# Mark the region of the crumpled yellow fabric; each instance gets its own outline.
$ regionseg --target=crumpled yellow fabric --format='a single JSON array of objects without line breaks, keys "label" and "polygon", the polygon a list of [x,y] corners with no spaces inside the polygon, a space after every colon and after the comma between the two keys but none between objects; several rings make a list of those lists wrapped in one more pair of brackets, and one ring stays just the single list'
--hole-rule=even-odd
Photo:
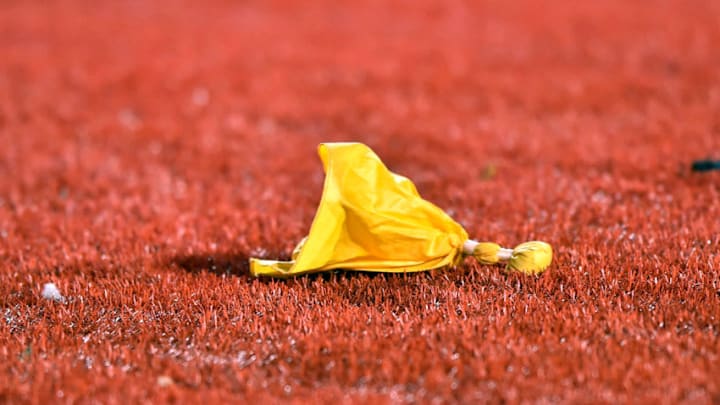
[{"label": "crumpled yellow fabric", "polygon": [[290,261],[279,261],[250,258],[251,275],[281,277],[339,269],[385,272],[415,272],[456,264],[462,257],[462,245],[468,238],[467,232],[441,209],[421,197],[409,179],[391,172],[370,148],[360,143],[324,143],[317,148],[326,174],[322,197],[308,235],[296,248]]}]

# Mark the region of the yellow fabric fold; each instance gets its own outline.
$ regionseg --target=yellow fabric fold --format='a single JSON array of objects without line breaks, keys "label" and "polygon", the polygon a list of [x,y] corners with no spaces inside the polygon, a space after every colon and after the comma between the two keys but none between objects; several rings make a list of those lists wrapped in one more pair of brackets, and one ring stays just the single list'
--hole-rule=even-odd
[{"label": "yellow fabric fold", "polygon": [[422,198],[411,180],[391,172],[371,149],[361,143],[324,143],[319,146],[318,152],[326,174],[321,200],[308,235],[296,248],[290,261],[250,259],[250,273],[256,276],[284,277],[336,269],[388,272],[416,272],[455,264],[462,258],[462,245],[468,238],[466,231],[440,208]]}]

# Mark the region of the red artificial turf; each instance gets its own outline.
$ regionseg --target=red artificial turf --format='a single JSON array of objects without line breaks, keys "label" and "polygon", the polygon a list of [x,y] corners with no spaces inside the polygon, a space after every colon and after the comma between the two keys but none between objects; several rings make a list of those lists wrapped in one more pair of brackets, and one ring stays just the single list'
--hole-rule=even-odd
[{"label": "red artificial turf", "polygon": [[[720,173],[694,174],[687,170],[692,159],[720,156],[720,3],[713,1],[390,2],[143,2],[8,1],[0,5],[0,403],[217,401],[376,402],[720,402]],[[286,258],[310,225],[324,176],[314,150],[319,141],[360,140],[375,149],[391,169],[414,179],[422,195],[448,211],[475,237],[508,245],[530,239],[548,240],[556,250],[555,264],[541,277],[524,277],[468,262],[462,268],[407,275],[337,273],[280,281],[249,278],[247,257]],[[66,299],[65,304],[41,298],[43,284],[54,282]]]}]

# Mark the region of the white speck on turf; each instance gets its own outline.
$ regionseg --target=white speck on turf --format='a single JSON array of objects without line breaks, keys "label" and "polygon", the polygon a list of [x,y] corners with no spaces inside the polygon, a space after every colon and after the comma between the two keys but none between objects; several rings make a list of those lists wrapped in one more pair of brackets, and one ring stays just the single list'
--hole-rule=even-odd
[{"label": "white speck on turf", "polygon": [[46,283],[43,288],[42,293],[43,298],[54,301],[64,303],[65,299],[60,292],[57,287],[54,283]]}]

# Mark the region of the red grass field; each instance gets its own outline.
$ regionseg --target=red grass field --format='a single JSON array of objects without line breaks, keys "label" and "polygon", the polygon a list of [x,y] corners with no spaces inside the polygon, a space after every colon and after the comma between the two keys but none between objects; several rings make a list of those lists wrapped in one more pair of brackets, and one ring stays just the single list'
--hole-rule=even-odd
[{"label": "red grass field", "polygon": [[[720,156],[720,1],[481,2],[281,2],[7,1],[0,4],[0,403],[227,401],[359,403],[440,402],[720,403],[720,172],[699,174],[687,170],[693,159]],[[309,228],[324,178],[314,149],[320,141],[356,140],[372,146],[392,170],[414,179],[421,194],[452,214],[475,238],[509,245],[529,239],[548,240],[556,250],[555,264],[541,277],[524,277],[468,262],[463,267],[409,275],[380,275],[342,272],[280,281],[249,278],[247,257],[285,258]],[[41,290],[49,282],[57,283],[66,303],[43,299]]]}]

